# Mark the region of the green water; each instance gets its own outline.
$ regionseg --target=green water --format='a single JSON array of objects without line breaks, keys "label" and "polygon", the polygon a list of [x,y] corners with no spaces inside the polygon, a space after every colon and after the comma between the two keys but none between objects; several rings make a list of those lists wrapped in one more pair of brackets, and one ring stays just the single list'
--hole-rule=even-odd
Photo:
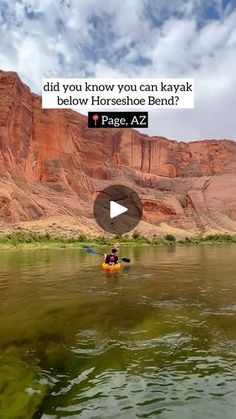
[{"label": "green water", "polygon": [[125,267],[118,273],[104,273],[99,266],[100,258],[95,255],[87,255],[81,250],[1,251],[0,294],[0,419],[31,418],[131,418],[196,419],[207,418],[232,419],[236,417],[236,245],[218,245],[201,247],[153,248],[124,248],[121,255],[131,257],[134,263]]}]

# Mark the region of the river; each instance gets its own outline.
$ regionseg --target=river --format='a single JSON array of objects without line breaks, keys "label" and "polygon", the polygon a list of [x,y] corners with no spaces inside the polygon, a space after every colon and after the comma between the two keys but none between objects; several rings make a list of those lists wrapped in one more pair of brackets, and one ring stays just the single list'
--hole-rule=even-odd
[{"label": "river", "polygon": [[210,418],[229,419],[236,417],[236,245],[216,245],[165,248],[151,247],[124,247],[121,254],[132,259],[131,265],[125,265],[119,273],[104,273],[100,267],[101,256],[87,254],[81,249],[1,251],[0,292],[0,415],[1,419],[30,418],[117,418],[206,419]]}]

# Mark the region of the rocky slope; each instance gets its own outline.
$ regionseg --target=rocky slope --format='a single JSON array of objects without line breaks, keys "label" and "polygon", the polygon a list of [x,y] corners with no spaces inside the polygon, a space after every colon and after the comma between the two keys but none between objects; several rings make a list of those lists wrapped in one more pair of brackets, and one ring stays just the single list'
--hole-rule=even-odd
[{"label": "rocky slope", "polygon": [[94,221],[92,211],[94,198],[99,191],[112,183],[122,183],[132,187],[140,194],[144,207],[143,221],[137,229],[148,234],[156,234],[169,231],[179,234],[215,231],[225,231],[236,232],[236,142],[227,140],[208,140],[185,143],[170,140],[160,137],[150,137],[130,129],[88,129],[86,117],[71,110],[41,110],[41,97],[33,94],[27,86],[22,83],[16,73],[0,71],[0,217],[2,230],[25,227],[38,229],[53,226],[69,231],[85,232],[95,234],[101,232]]}]

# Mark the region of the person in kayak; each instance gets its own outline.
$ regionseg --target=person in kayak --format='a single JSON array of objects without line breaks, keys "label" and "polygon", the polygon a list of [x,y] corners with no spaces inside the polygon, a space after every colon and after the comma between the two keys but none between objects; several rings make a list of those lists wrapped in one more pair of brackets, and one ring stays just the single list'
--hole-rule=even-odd
[{"label": "person in kayak", "polygon": [[113,248],[111,252],[111,254],[106,255],[105,253],[104,258],[104,262],[109,265],[114,265],[118,263],[118,258],[117,254],[118,250],[115,248]]}]

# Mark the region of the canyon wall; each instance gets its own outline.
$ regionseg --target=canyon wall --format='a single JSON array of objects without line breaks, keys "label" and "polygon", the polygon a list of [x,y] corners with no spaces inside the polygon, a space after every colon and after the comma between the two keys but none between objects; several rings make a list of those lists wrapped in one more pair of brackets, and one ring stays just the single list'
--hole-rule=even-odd
[{"label": "canyon wall", "polygon": [[27,86],[23,84],[16,73],[0,71],[0,219],[1,229],[36,223],[43,225],[43,221],[54,219],[54,224],[63,226],[63,220],[70,220],[68,227],[76,225],[78,231],[96,234],[101,233],[93,219],[92,208],[96,194],[111,183],[122,183],[135,189],[141,197],[144,208],[143,220],[139,227],[140,231],[150,234],[157,234],[163,231],[175,231],[179,234],[215,231],[236,231],[236,142],[228,140],[204,140],[185,143],[171,140],[161,137],[151,137],[130,129],[88,129],[86,117],[72,110],[47,110],[41,108],[41,97],[32,93]]}]

